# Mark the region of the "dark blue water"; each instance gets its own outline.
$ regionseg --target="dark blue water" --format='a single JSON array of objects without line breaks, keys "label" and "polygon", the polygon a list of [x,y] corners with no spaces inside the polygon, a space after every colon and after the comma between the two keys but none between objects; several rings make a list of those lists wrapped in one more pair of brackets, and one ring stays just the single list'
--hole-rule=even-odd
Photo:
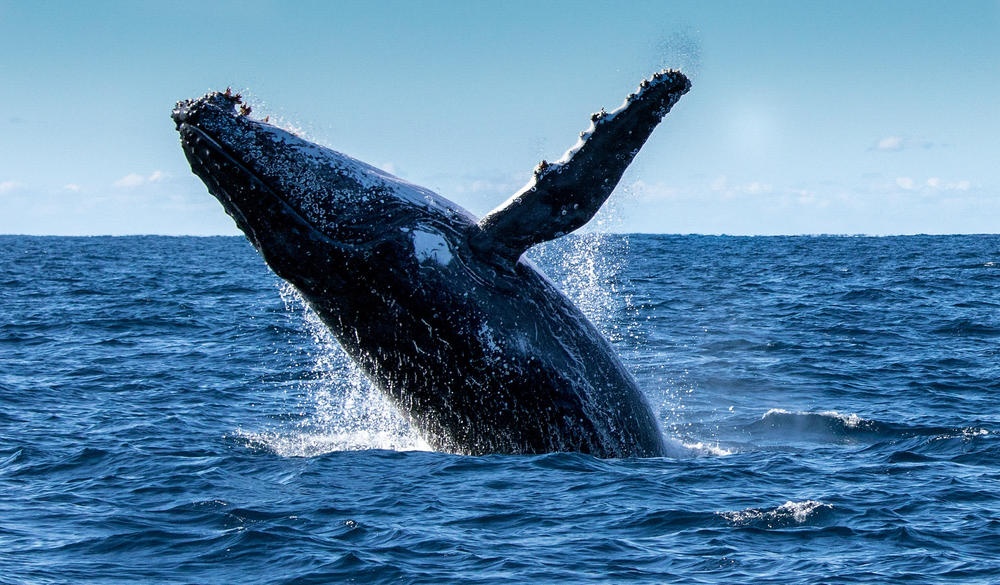
[{"label": "dark blue water", "polygon": [[469,457],[430,452],[353,370],[323,330],[242,238],[0,238],[0,583],[524,583],[626,582],[649,583],[1000,583],[1000,236],[871,238],[812,237],[776,238],[593,236],[575,238],[534,252],[534,258],[611,338],[659,414],[675,456],[642,460],[602,460],[575,454]]}]

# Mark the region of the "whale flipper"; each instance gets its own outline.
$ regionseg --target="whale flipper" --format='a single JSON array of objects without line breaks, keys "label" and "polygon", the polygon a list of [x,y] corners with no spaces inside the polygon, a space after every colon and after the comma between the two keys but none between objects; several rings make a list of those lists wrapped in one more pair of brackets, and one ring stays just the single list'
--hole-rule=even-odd
[{"label": "whale flipper", "polygon": [[478,223],[480,230],[470,238],[470,246],[479,253],[489,254],[512,264],[530,247],[538,243],[554,239],[577,229],[589,221],[612,193],[626,169],[654,129],[680,97],[690,89],[690,81],[679,71],[665,69],[642,83],[637,91],[629,96],[621,107],[610,113],[602,111],[593,115],[591,127],[580,135],[580,141],[555,163],[540,162],[527,186],[487,215]]}]

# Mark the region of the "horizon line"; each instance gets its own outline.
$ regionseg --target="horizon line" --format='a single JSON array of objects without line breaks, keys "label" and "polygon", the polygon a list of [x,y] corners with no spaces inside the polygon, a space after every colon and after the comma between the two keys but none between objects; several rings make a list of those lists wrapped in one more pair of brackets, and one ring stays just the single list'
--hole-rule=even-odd
[{"label": "horizon line", "polygon": [[[644,236],[695,237],[763,238],[774,237],[833,237],[856,238],[911,237],[995,236],[1000,234],[1000,232],[964,232],[942,233],[923,232],[889,233],[838,233],[828,232],[806,233],[768,233],[754,234],[718,232],[714,233],[689,232],[685,233],[673,232],[632,232],[610,231],[587,231],[583,232],[567,234],[557,239],[568,236],[574,237],[596,235]],[[245,238],[244,234],[194,234],[152,233],[128,233],[114,234],[108,233],[86,234],[30,233],[0,233],[1,238],[23,237],[36,238],[131,238],[151,237],[172,238]]]}]

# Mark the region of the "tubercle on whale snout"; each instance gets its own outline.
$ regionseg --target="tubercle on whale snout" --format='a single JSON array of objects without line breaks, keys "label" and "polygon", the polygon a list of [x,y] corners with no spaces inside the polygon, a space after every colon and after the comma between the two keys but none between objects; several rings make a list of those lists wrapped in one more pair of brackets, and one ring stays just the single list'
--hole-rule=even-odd
[{"label": "tubercle on whale snout", "polygon": [[222,114],[235,117],[240,116],[248,116],[253,109],[243,101],[241,93],[235,93],[228,87],[224,92],[215,91],[210,92],[199,98],[177,101],[171,115],[178,129],[185,123],[194,124],[208,111],[213,109]]},{"label": "tubercle on whale snout", "polygon": [[[218,91],[203,97],[178,103],[174,114],[183,147],[192,168],[262,255],[268,249],[285,251],[289,266],[297,263],[288,255],[303,244],[290,245],[291,239],[280,234],[290,226],[296,226],[294,233],[337,251],[337,255],[363,254],[405,224],[403,214],[393,211],[394,198],[389,194],[379,198],[377,191],[367,190],[354,201],[343,200],[344,206],[323,205],[323,200],[338,188],[350,190],[361,185],[352,182],[350,174],[338,174],[337,169],[321,158],[314,159],[308,164],[296,165],[294,155],[301,154],[305,141],[266,122],[234,114],[231,104],[236,100]],[[381,206],[377,212],[364,205],[365,201],[378,201]],[[268,262],[282,278],[292,281],[288,273],[280,273],[274,262]],[[315,155],[325,150],[310,144]],[[378,225],[375,236],[367,237]],[[376,217],[378,221],[364,221]]]}]

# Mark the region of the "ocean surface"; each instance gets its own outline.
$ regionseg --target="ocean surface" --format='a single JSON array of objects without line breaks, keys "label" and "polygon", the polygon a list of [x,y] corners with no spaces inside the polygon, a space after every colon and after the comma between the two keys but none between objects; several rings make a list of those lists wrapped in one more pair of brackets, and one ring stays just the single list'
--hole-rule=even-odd
[{"label": "ocean surface", "polygon": [[0,583],[1000,583],[1000,236],[824,237],[586,236],[570,237],[531,252],[533,259],[610,338],[658,414],[672,453],[663,459],[603,460],[577,454],[468,457],[430,451],[355,370],[291,288],[275,277],[243,238],[116,237],[112,238],[0,237]]}]

